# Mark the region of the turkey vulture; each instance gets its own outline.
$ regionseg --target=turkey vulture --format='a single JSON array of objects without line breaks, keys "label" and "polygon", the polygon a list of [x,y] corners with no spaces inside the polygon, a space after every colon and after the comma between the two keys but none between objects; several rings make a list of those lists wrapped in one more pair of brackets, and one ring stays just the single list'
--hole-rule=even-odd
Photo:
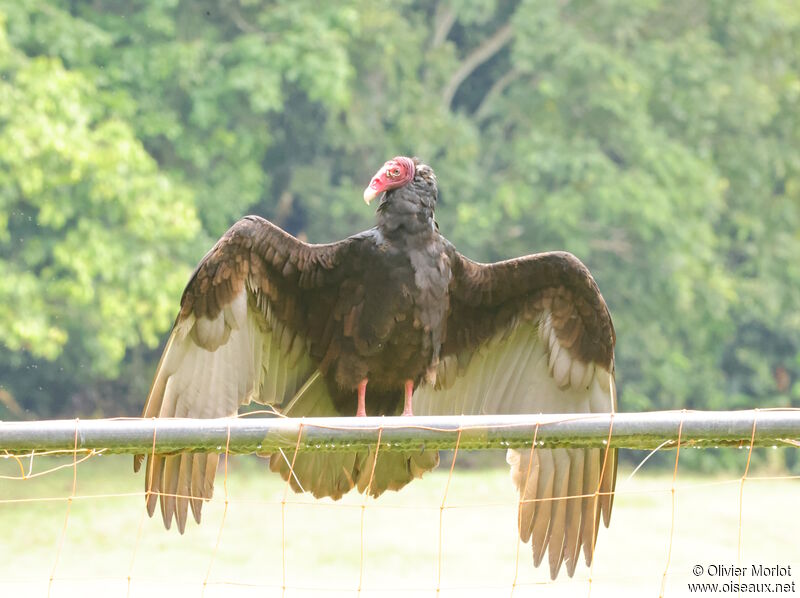
[{"label": "turkey vulture", "polygon": [[[160,362],[142,417],[219,417],[235,415],[239,407],[255,400],[291,417],[413,414],[427,415],[612,412],[615,408],[613,347],[615,335],[608,309],[587,267],[566,252],[541,253],[492,264],[479,264],[464,257],[440,233],[433,215],[438,193],[435,172],[416,158],[397,157],[384,163],[363,194],[367,203],[380,195],[375,227],[336,243],[314,245],[298,240],[263,218],[248,216],[233,225],[199,263],[182,296],[181,307]],[[549,547],[550,576],[556,577],[563,560],[571,577],[582,546],[587,564],[591,562],[600,516],[609,524],[616,470],[616,450],[558,448],[508,451],[511,476],[520,494],[519,535],[531,544],[536,567]],[[376,497],[388,489],[397,490],[438,464],[438,451],[379,452],[373,473],[374,450],[348,453],[297,453],[291,477],[288,462],[279,454],[271,455],[270,466],[297,490],[337,499],[354,487]],[[164,524],[168,529],[174,517],[183,533],[189,507],[199,524],[203,500],[211,498],[218,454],[147,455],[146,506],[151,517],[159,500]],[[144,457],[134,459],[137,472]]]}]

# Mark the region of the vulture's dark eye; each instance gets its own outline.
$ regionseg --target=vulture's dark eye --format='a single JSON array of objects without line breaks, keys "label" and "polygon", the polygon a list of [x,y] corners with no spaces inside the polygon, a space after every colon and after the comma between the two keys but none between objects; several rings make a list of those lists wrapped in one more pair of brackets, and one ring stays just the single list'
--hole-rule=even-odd
[{"label": "vulture's dark eye", "polygon": [[396,169],[391,170],[389,174],[393,177],[396,177],[400,175],[400,171],[398,168],[394,168]]}]

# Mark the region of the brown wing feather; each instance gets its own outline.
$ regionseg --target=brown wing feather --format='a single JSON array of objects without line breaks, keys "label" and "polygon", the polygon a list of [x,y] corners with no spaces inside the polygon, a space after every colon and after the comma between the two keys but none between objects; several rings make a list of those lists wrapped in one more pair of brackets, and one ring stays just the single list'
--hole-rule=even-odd
[{"label": "brown wing feather", "polygon": [[448,333],[443,352],[457,354],[464,349],[470,350],[487,340],[515,318],[535,315],[545,310],[551,312],[551,322],[560,345],[568,349],[573,356],[585,362],[593,362],[612,369],[615,333],[607,306],[588,268],[573,255],[566,252],[552,252],[531,255],[492,264],[482,264],[472,261],[454,251],[451,260],[453,268],[453,284],[450,297],[451,311],[448,321]]},{"label": "brown wing feather", "polygon": [[[159,364],[143,417],[225,417],[235,415],[240,405],[253,401],[274,406],[288,416],[338,416],[342,397],[325,366],[342,352],[342,337],[352,333],[364,304],[363,285],[358,282],[365,269],[374,268],[375,252],[369,252],[370,231],[331,245],[310,245],[301,242],[265,220],[250,216],[235,224],[211,249],[196,268],[182,296],[180,312]],[[298,454],[291,473],[285,455],[270,454],[270,468],[280,473],[297,490],[337,498],[354,488],[376,496],[388,489],[397,489],[439,464],[437,451],[379,454],[372,477],[374,452],[366,451],[356,453]],[[151,517],[159,504],[165,526],[169,528],[174,518],[183,533],[189,509],[199,524],[203,501],[211,498],[219,455],[155,455],[147,455],[145,482],[147,507]],[[138,454],[133,463],[137,471],[145,457]]]},{"label": "brown wing feather", "polygon": [[[609,412],[615,410],[613,350],[615,335],[608,309],[588,269],[573,255],[561,252],[539,254],[487,265],[470,261],[452,250],[453,278],[446,338],[435,383],[418,388],[414,398],[414,412],[420,414]],[[508,452],[512,480],[520,493],[519,530],[521,540],[531,542],[534,564],[538,565],[548,550],[551,575],[554,579],[565,559],[569,576],[573,574],[579,550],[583,547],[588,565],[591,561],[600,517],[609,525],[616,468],[616,449],[607,453],[599,449],[537,449]]]},{"label": "brown wing feather", "polygon": [[[330,245],[310,245],[300,241],[263,219],[251,216],[238,221],[205,256],[193,274],[183,294],[181,308],[163,354],[142,417],[223,417],[235,415],[240,405],[254,401],[266,404],[280,404],[291,401],[297,391],[312,377],[319,363],[311,356],[311,346],[319,341],[331,308],[322,289],[337,283],[342,257],[354,243],[354,238]],[[174,516],[183,533],[189,505],[196,520],[200,520],[202,500],[210,499],[219,455],[155,455],[147,455],[146,479],[147,507],[152,516],[159,498],[164,522],[168,529]],[[313,401],[328,400],[326,386],[318,384],[305,400]],[[138,454],[133,463],[137,471],[144,457]]]}]

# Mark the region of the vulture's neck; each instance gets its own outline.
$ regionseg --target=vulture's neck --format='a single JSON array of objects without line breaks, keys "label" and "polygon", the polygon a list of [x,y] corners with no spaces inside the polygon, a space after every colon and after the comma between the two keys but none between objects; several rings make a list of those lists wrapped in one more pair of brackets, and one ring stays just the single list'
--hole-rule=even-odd
[{"label": "vulture's neck", "polygon": [[412,193],[403,193],[399,190],[383,198],[378,208],[377,215],[377,227],[385,238],[391,241],[404,239],[409,242],[414,238],[428,238],[439,233],[434,219],[433,200],[426,201],[426,198]]}]

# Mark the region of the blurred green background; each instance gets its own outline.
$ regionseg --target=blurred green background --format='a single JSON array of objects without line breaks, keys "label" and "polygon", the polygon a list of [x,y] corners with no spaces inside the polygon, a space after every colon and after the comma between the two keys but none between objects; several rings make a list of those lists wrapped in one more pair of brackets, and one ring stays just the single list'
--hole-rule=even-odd
[{"label": "blurred green background", "polygon": [[800,4],[792,0],[572,0],[442,0],[435,2],[345,0],[331,3],[302,0],[126,1],[0,0],[0,367],[0,419],[138,415],[189,271],[227,227],[246,213],[259,213],[302,238],[317,242],[334,240],[371,226],[374,213],[361,202],[361,191],[383,161],[397,154],[417,154],[437,170],[441,191],[439,228],[469,257],[486,261],[557,248],[572,251],[591,268],[611,308],[618,334],[617,367],[622,410],[800,406]]}]

